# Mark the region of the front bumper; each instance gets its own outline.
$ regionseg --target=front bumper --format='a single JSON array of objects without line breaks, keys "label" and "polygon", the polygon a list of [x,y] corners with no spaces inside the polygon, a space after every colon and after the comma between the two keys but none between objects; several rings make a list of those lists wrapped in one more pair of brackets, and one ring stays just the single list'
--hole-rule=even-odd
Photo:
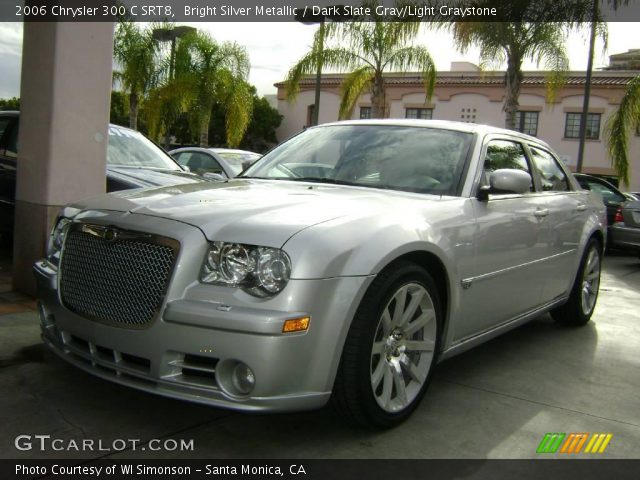
[{"label": "front bumper", "polygon": [[[164,302],[156,319],[146,329],[132,329],[99,323],[79,316],[62,305],[57,288],[57,270],[44,260],[33,265],[37,283],[43,341],[61,358],[96,376],[152,393],[227,408],[249,411],[292,411],[319,408],[328,401],[350,320],[372,277],[344,277],[328,279],[292,280],[280,294],[271,299],[258,299],[236,289],[201,284],[193,281],[193,272],[198,272],[208,242],[198,230],[190,233],[189,255],[180,255]],[[248,396],[239,395],[228,388],[227,365],[242,362],[250,367],[255,377],[255,386]],[[282,334],[283,321],[309,314],[311,320],[309,329],[302,333]]]}]

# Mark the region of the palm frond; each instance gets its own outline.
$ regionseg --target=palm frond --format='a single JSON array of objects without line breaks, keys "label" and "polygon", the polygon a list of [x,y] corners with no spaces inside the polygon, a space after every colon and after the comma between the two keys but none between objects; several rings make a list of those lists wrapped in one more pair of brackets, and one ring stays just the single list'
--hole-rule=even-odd
[{"label": "palm frond", "polygon": [[341,86],[341,103],[339,109],[339,119],[347,119],[351,117],[357,101],[365,89],[371,85],[374,73],[370,66],[366,65],[359,68],[350,73],[344,80]]},{"label": "palm frond", "polygon": [[226,137],[228,146],[232,148],[238,146],[242,140],[251,121],[253,105],[253,100],[249,85],[245,82],[238,82],[233,80],[231,84],[231,88],[225,103],[225,115]]},{"label": "palm frond", "polygon": [[312,50],[300,59],[290,70],[285,81],[285,92],[287,99],[294,100],[299,92],[300,83],[305,76],[315,74],[318,62],[322,62],[323,66],[340,70],[350,70],[364,64],[371,66],[368,60],[345,48],[330,48],[320,52]]},{"label": "palm frond", "polygon": [[428,50],[423,47],[412,46],[399,49],[394,51],[386,61],[384,65],[392,70],[401,71],[409,71],[415,68],[419,69],[422,73],[427,99],[431,98],[434,90],[436,79],[436,71],[435,64]]},{"label": "palm frond", "polygon": [[628,144],[630,133],[633,128],[637,128],[640,124],[640,76],[636,76],[628,85],[619,107],[615,114],[609,118],[605,127],[605,135],[607,139],[607,148],[614,167],[623,185],[629,186],[630,181],[630,164],[628,150]]}]

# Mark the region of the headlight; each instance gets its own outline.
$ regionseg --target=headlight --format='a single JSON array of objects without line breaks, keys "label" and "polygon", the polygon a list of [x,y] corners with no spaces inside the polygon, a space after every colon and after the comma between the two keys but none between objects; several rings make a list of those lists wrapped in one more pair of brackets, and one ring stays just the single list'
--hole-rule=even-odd
[{"label": "headlight", "polygon": [[47,248],[47,259],[56,266],[59,262],[60,253],[63,247],[64,239],[68,229],[68,225],[72,222],[68,218],[60,217],[53,228],[50,235]]},{"label": "headlight", "polygon": [[275,248],[220,242],[212,242],[202,269],[201,279],[203,283],[240,287],[252,295],[263,297],[273,295],[281,291],[286,285],[290,277],[291,269],[291,263],[289,257],[284,251]]}]

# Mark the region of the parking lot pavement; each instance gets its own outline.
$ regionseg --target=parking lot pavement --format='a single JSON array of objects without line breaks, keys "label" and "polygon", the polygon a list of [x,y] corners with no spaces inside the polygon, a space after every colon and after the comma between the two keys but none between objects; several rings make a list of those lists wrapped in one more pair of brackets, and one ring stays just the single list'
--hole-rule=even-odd
[{"label": "parking lot pavement", "polygon": [[[605,259],[600,298],[593,320],[586,328],[559,327],[546,316],[439,365],[427,396],[407,423],[391,431],[367,431],[347,425],[328,408],[314,412],[273,415],[247,415],[154,396],[102,381],[70,366],[46,350],[40,341],[37,316],[26,299],[1,302],[9,293],[0,293],[0,306],[5,305],[5,313],[0,313],[0,457],[14,458],[280,458],[535,458],[538,445],[546,432],[574,432],[613,433],[608,449],[598,458],[640,458],[640,304],[640,259],[612,254]],[[159,452],[126,450],[122,452],[20,451],[13,446],[16,435],[46,435],[67,440],[93,439],[109,446],[114,439],[141,439],[142,444],[151,439],[193,439],[194,451]],[[19,303],[20,307],[13,310],[6,305]]]}]

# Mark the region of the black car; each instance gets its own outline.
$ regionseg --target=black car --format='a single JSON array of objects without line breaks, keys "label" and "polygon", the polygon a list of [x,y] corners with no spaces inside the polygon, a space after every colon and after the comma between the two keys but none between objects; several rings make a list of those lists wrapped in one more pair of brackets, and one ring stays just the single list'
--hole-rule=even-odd
[{"label": "black car", "polygon": [[[106,185],[107,192],[145,187],[164,186],[205,181],[203,178],[184,169],[159,147],[138,132],[121,126],[109,125],[109,138],[107,152]],[[0,115],[0,237],[11,238],[13,229],[14,217],[19,121],[19,111],[2,111]]]},{"label": "black car", "polygon": [[583,189],[594,191],[602,196],[605,205],[607,210],[607,220],[609,228],[613,225],[617,210],[626,201],[630,199],[627,196],[613,185],[605,180],[595,176],[579,173],[573,174]]}]

